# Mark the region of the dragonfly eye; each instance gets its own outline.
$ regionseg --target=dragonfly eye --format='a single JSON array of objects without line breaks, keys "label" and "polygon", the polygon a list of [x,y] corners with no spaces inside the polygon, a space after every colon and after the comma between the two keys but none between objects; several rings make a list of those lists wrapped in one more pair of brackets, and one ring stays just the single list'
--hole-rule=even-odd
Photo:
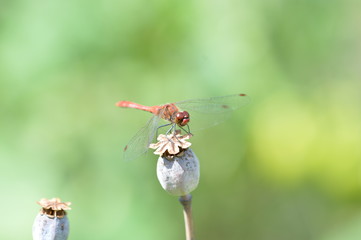
[{"label": "dragonfly eye", "polygon": [[176,115],[177,120],[182,120],[183,119],[185,115],[184,112],[178,112]]},{"label": "dragonfly eye", "polygon": [[179,123],[182,127],[183,126],[187,125],[190,120],[189,117],[189,113],[185,111],[181,112],[178,112],[176,116],[176,118],[178,122],[178,125]]}]

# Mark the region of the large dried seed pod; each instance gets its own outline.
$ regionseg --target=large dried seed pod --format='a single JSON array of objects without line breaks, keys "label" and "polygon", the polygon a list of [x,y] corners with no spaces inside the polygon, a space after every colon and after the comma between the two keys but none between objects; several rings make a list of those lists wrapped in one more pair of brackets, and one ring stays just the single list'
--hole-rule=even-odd
[{"label": "large dried seed pod", "polygon": [[33,240],[65,240],[68,238],[69,232],[69,222],[67,216],[65,216],[61,218],[56,217],[52,218],[44,214],[39,213],[36,217],[33,226]]},{"label": "large dried seed pod", "polygon": [[157,176],[160,183],[164,190],[165,190],[170,194],[176,196],[183,196],[188,194],[192,191],[198,186],[200,174],[199,160],[194,153],[190,148],[186,149],[183,149],[181,154],[175,156],[170,160],[165,156],[159,156],[157,164]]},{"label": "large dried seed pod", "polygon": [[68,202],[63,203],[59,198],[54,198],[49,200],[47,199],[42,199],[37,203],[42,206],[42,208],[36,217],[34,221],[33,228],[33,240],[67,240],[69,233],[69,222],[65,211],[70,209],[69,205],[72,203]]}]

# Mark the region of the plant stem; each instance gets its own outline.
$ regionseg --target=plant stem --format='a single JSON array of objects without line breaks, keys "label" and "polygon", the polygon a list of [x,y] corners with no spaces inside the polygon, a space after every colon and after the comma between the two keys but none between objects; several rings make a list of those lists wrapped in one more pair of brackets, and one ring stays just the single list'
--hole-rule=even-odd
[{"label": "plant stem", "polygon": [[192,204],[192,195],[190,194],[186,194],[188,195],[181,196],[179,199],[179,200],[183,207],[184,219],[185,223],[186,239],[187,240],[194,240],[193,224],[192,213],[191,202]]}]

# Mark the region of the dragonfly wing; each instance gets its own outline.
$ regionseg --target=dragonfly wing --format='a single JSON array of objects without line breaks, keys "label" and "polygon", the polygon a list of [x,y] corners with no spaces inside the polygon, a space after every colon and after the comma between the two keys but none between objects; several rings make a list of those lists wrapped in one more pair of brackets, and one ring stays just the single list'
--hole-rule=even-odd
[{"label": "dragonfly wing", "polygon": [[152,141],[154,137],[154,135],[158,126],[160,118],[158,116],[154,115],[147,123],[147,124],[136,133],[125,148],[124,151],[124,158],[126,161],[135,159],[147,152],[149,145]]},{"label": "dragonfly wing", "polygon": [[218,124],[228,119],[233,111],[245,105],[250,101],[248,96],[241,94],[235,94],[226,96],[209,98],[207,99],[200,99],[188,100],[176,103],[177,106],[182,110],[188,111],[190,115],[190,125],[191,131],[195,131],[207,128]]}]

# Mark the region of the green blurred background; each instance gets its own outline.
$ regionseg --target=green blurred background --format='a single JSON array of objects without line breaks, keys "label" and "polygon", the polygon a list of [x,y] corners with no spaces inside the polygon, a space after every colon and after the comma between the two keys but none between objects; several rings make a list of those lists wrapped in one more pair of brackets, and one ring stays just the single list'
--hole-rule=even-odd
[{"label": "green blurred background", "polygon": [[151,115],[145,112],[116,108],[113,104],[121,99],[152,105],[188,99],[246,93],[252,98],[251,103],[234,113],[231,119],[216,127],[200,132],[192,139],[193,147],[201,162],[201,178],[199,187],[193,192],[196,239],[265,240],[299,239],[344,240],[361,239],[361,95],[361,28],[360,1],[286,0],[256,1],[233,0],[215,1],[154,1],[24,0],[0,0],[0,185],[1,201],[0,239],[31,239],[31,226],[39,207],[35,202],[42,198],[58,197],[73,203],[69,216],[71,224],[70,239],[184,239],[183,215],[177,199],[164,192],[155,176],[156,157],[151,155],[131,162],[122,161],[122,148]]}]

